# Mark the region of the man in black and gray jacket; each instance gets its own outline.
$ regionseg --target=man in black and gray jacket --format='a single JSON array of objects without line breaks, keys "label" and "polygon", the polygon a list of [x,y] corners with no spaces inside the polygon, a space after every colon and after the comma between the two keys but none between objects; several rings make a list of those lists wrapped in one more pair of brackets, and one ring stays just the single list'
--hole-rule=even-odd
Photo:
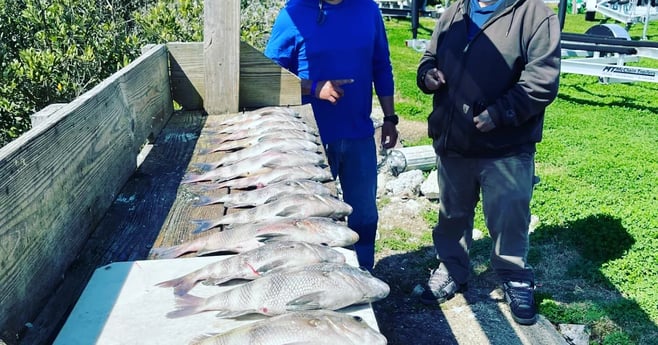
[{"label": "man in black and gray jacket", "polygon": [[530,202],[536,180],[534,162],[536,144],[541,140],[545,108],[557,97],[561,56],[560,41],[560,26],[557,14],[540,0],[459,0],[451,5],[440,17],[417,70],[417,85],[424,93],[433,94],[433,110],[428,119],[428,132],[437,156],[440,208],[438,223],[433,230],[433,239],[439,265],[432,273],[421,301],[427,303],[441,303],[465,289],[470,269],[469,257],[475,208],[481,196],[486,225],[492,240],[491,266],[500,279],[514,320],[523,325],[536,323],[536,307],[534,301],[534,274],[527,260],[529,245]]}]

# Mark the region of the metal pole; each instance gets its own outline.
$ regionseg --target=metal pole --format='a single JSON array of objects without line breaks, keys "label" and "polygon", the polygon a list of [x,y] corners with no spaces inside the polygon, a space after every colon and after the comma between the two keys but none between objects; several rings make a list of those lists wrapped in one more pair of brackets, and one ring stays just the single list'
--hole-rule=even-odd
[{"label": "metal pole", "polygon": [[419,0],[412,0],[411,3],[411,16],[412,34],[412,38],[415,39],[417,38],[417,33],[419,25]]}]

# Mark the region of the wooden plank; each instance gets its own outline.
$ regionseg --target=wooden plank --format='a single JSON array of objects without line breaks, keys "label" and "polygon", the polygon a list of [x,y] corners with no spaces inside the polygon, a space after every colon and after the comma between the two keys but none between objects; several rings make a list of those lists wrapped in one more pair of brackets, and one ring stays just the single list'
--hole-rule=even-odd
[{"label": "wooden plank", "polygon": [[[171,208],[166,220],[162,223],[162,229],[154,243],[154,247],[165,247],[179,244],[204,235],[191,233],[197,227],[190,221],[194,220],[217,218],[225,214],[226,210],[221,204],[198,207],[193,206],[193,201],[201,194],[212,197],[226,193],[226,189],[203,191],[196,184],[184,184],[179,187],[177,198]],[[213,131],[223,119],[216,116],[209,116],[205,124],[205,129],[201,133],[196,144],[195,152],[190,161],[188,171],[194,171],[195,164],[200,163],[215,162],[221,158],[222,153],[200,154],[213,148],[216,135]],[[315,127],[315,119],[310,105],[292,107],[311,125]],[[334,183],[329,183],[331,188],[335,188]]]},{"label": "wooden plank", "polygon": [[219,114],[234,113],[238,111],[239,93],[240,39],[240,0],[225,0],[223,1],[209,1],[204,3],[204,52],[205,80],[206,84],[204,108],[209,114]]},{"label": "wooden plank", "polygon": [[84,246],[59,285],[53,289],[53,294],[34,323],[34,327],[26,334],[23,343],[36,344],[50,344],[65,321],[70,311],[96,268],[113,262],[145,259],[175,200],[180,181],[186,169],[196,142],[206,117],[199,112],[175,112],[158,137],[147,157],[124,186]]},{"label": "wooden plank", "polygon": [[167,68],[167,48],[161,45],[154,48],[112,76],[51,115],[46,123],[32,129],[0,150],[0,262],[0,336],[9,344],[19,338],[25,330],[26,324],[31,323],[55,285],[59,282],[93,229],[104,214],[121,187],[134,171],[140,147],[150,138],[154,138],[171,112],[168,78],[155,76]]},{"label": "wooden plank", "polygon": [[48,118],[55,113],[61,108],[67,104],[65,103],[54,103],[45,107],[36,113],[30,115],[31,125],[33,128],[43,123],[46,123]]},{"label": "wooden plank", "polygon": [[205,79],[203,53],[203,44],[199,42],[172,42],[166,44],[170,54],[170,79],[172,90],[172,98],[176,102],[184,109],[189,110],[200,110],[204,107],[203,102],[205,91]]},{"label": "wooden plank", "polygon": [[273,105],[292,106],[301,104],[301,80],[295,75],[282,68],[263,55],[264,54],[245,42],[241,46],[240,73],[240,108],[255,108]]},{"label": "wooden plank", "polygon": [[[239,109],[252,109],[267,106],[288,105],[292,106],[301,105],[301,86],[299,78],[265,57],[262,53],[245,42],[241,42],[240,51],[240,76]],[[168,43],[167,46],[171,54],[170,69],[173,99],[185,109],[191,110],[204,109],[204,98],[206,93],[205,80],[205,71],[203,59],[203,44],[199,42],[194,43]]]}]

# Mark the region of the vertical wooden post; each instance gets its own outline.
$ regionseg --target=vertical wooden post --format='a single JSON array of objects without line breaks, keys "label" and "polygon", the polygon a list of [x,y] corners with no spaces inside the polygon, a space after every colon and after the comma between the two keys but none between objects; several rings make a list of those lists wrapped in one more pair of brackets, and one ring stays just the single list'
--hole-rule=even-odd
[{"label": "vertical wooden post", "polygon": [[204,2],[204,52],[205,82],[204,109],[210,114],[219,114],[234,113],[238,111],[239,97],[240,55],[240,0],[211,0]]}]

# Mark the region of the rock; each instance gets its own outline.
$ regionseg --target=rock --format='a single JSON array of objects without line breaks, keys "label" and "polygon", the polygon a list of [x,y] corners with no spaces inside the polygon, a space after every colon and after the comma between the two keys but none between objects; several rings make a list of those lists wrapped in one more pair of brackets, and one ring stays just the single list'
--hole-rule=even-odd
[{"label": "rock", "polygon": [[410,170],[412,171],[404,172],[397,176],[397,178],[389,180],[386,184],[386,188],[389,193],[396,196],[402,197],[406,197],[410,198],[419,195],[420,191],[420,186],[423,181],[423,175],[422,171],[418,170]]},{"label": "rock", "polygon": [[422,195],[431,200],[438,200],[439,196],[439,189],[437,175],[437,170],[432,170],[427,177],[420,187],[420,191]]},{"label": "rock", "polygon": [[573,345],[589,345],[589,340],[590,335],[585,325],[573,324],[558,324],[558,330],[569,343]]}]

